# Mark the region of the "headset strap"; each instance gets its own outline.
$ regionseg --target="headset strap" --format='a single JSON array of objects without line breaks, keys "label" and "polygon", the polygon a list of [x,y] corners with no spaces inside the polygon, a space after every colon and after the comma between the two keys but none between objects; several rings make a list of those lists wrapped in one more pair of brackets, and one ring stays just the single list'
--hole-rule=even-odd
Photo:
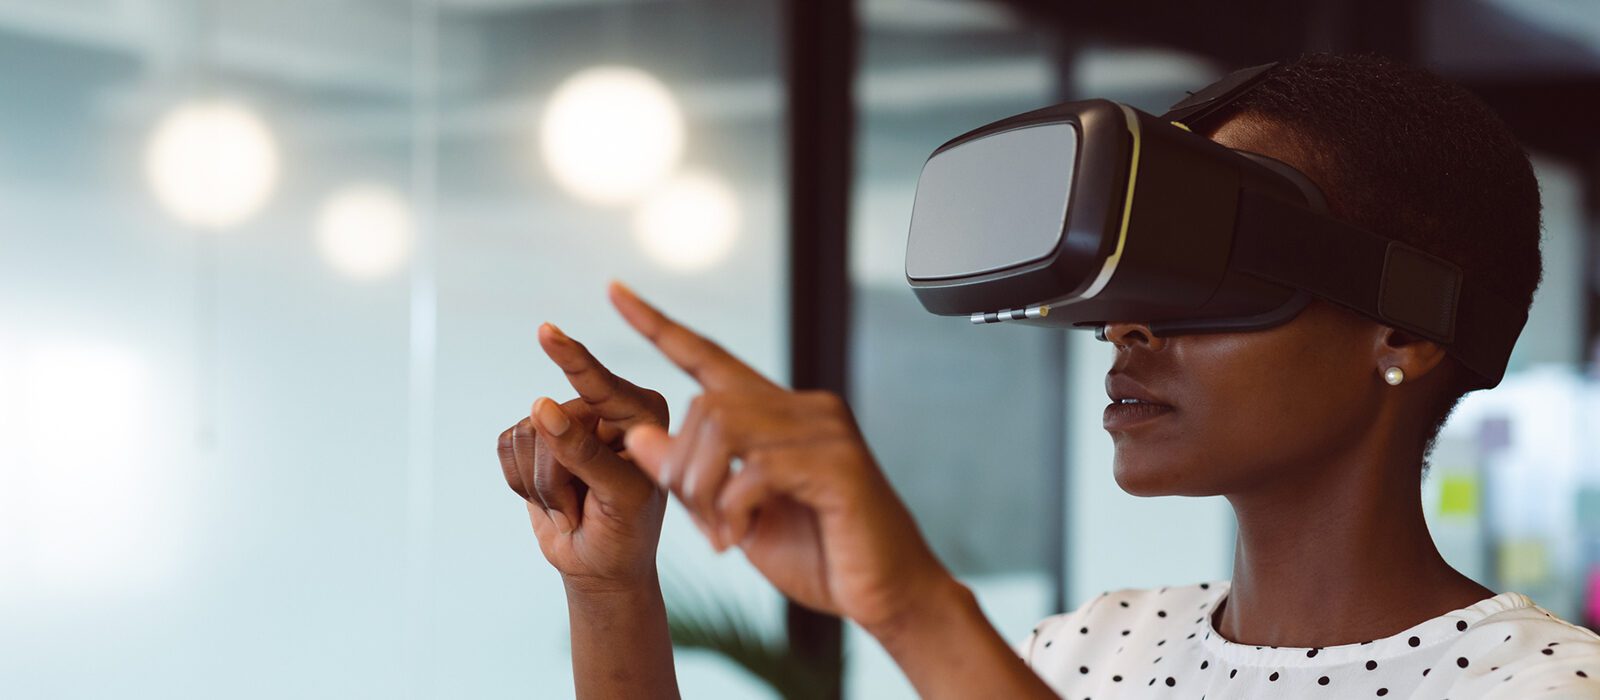
[{"label": "headset strap", "polygon": [[1312,212],[1302,207],[1257,190],[1241,189],[1237,213],[1232,268],[1292,287],[1300,288],[1382,322],[1446,345],[1453,356],[1488,383],[1480,388],[1491,388],[1500,382],[1513,347],[1526,322],[1527,313],[1480,284],[1469,284],[1458,265],[1405,244]]},{"label": "headset strap", "polygon": [[1196,127],[1258,85],[1278,63],[1274,62],[1242,69],[1232,72],[1215,82],[1204,87],[1171,106],[1160,119],[1171,122],[1179,122],[1190,128]]}]

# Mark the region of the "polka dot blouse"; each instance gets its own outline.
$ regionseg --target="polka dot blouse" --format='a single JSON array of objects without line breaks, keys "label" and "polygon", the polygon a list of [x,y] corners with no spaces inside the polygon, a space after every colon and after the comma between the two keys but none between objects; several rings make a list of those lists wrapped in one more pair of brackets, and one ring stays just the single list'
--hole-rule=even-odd
[{"label": "polka dot blouse", "polygon": [[1014,649],[1057,693],[1067,700],[1137,698],[1236,699],[1277,698],[1373,698],[1553,700],[1600,697],[1600,635],[1555,617],[1520,593],[1506,592],[1420,623],[1395,635],[1365,642],[1316,648],[1258,646],[1232,643],[1218,634],[1211,614],[1230,588],[1228,580],[1185,586],[1105,592],[1071,612],[1047,618]]}]

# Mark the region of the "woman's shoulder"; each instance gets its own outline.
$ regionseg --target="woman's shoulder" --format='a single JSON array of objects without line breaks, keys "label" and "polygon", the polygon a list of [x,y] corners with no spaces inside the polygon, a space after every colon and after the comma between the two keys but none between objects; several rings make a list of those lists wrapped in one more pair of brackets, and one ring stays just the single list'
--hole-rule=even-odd
[{"label": "woman's shoulder", "polygon": [[1201,622],[1219,596],[1227,590],[1230,581],[1219,580],[1149,588],[1128,588],[1104,591],[1085,600],[1071,611],[1050,616],[1040,621],[1026,637],[1014,646],[1020,655],[1029,659],[1034,649],[1050,648],[1060,644],[1072,645],[1112,637],[1126,637],[1138,634],[1138,630],[1172,625],[1186,619],[1191,622]]},{"label": "woman's shoulder", "polygon": [[1445,653],[1465,670],[1450,690],[1452,696],[1461,694],[1500,698],[1558,697],[1549,693],[1580,693],[1576,697],[1600,697],[1600,636],[1590,629],[1568,622],[1517,593],[1505,593],[1485,602],[1508,601],[1495,611],[1473,624],[1469,632],[1460,636]]}]

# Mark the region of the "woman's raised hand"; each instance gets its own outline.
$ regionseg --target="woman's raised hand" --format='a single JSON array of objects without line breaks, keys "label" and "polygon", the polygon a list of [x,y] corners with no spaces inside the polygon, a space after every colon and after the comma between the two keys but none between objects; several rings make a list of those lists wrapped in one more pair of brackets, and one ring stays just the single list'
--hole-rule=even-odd
[{"label": "woman's raised hand", "polygon": [[621,439],[628,429],[648,425],[660,430],[668,425],[668,405],[660,393],[639,387],[611,373],[581,344],[546,323],[537,332],[542,350],[562,369],[579,397],[558,405],[547,397],[535,401],[529,415],[499,435],[498,455],[508,486],[526,500],[531,523],[545,558],[562,573],[568,586],[605,591],[652,585],[656,578],[655,557],[666,500],[665,493],[634,464]]},{"label": "woman's raised hand", "polygon": [[673,321],[615,282],[609,296],[626,321],[701,385],[705,392],[695,398],[677,434],[669,435],[662,422],[637,422],[625,431],[625,445],[634,462],[659,484],[674,493],[719,552],[736,544],[763,575],[787,596],[809,607],[849,618],[870,631],[893,625],[903,616],[948,589],[954,580],[925,542],[912,517],[874,461],[846,404],[835,394],[817,391],[791,391],[775,384],[709,340]]},{"label": "woman's raised hand", "polygon": [[526,418],[500,435],[499,453],[507,484],[524,498],[544,555],[565,577],[571,623],[575,686],[579,697],[678,697],[670,636],[654,563],[667,491],[674,493],[719,552],[735,545],[782,593],[809,607],[850,618],[876,637],[924,697],[1055,697],[1049,688],[1014,653],[985,618],[975,597],[941,565],[871,456],[848,408],[838,396],[824,392],[787,390],[764,377],[710,341],[671,320],[618,284],[611,285],[610,299],[629,324],[704,388],[677,434],[669,436],[666,403],[659,394],[613,376],[580,345],[549,325],[539,328],[540,345],[565,372],[580,398],[560,405],[541,397]]}]

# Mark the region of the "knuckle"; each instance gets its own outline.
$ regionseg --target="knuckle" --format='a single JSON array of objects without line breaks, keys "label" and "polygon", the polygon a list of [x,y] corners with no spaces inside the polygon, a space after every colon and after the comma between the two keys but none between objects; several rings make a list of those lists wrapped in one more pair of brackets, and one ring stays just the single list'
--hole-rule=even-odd
[{"label": "knuckle", "polygon": [[769,447],[757,446],[746,451],[740,456],[741,464],[740,475],[749,473],[749,478],[756,480],[762,479],[770,467],[772,461],[771,452],[773,448]]},{"label": "knuckle", "polygon": [[549,454],[543,454],[533,458],[533,484],[529,484],[533,487],[534,491],[539,491],[550,479],[550,471],[554,470],[558,466]]},{"label": "knuckle", "polygon": [[525,418],[509,429],[511,446],[520,447],[527,444],[538,435],[532,426],[531,419]]},{"label": "knuckle", "polygon": [[707,468],[703,473],[696,475],[692,493],[686,494],[687,502],[691,510],[703,513],[714,513],[718,495],[723,490],[721,480],[710,478],[715,472]]},{"label": "knuckle", "polygon": [[660,420],[661,424],[664,426],[669,424],[669,405],[665,397],[660,392],[646,389],[646,402],[649,407],[651,413]]},{"label": "knuckle", "polygon": [[690,473],[686,474],[680,483],[680,496],[690,511],[698,511],[702,509],[707,500],[705,480],[703,470],[696,469]]},{"label": "knuckle", "polygon": [[845,407],[845,403],[842,397],[838,394],[832,391],[826,390],[813,390],[808,392],[810,400],[820,407],[831,412],[841,412]]},{"label": "knuckle", "polygon": [[618,388],[651,419],[657,421],[664,427],[668,424],[669,414],[668,403],[664,395],[655,390],[643,387],[620,377],[615,377]]},{"label": "knuckle", "polygon": [[533,477],[533,489],[542,496],[552,493],[555,488],[553,470],[548,462],[540,465],[535,471]]},{"label": "knuckle", "polygon": [[717,403],[706,408],[702,418],[706,430],[712,435],[721,435],[727,425],[730,418],[728,406],[722,403]]},{"label": "knuckle", "polygon": [[532,473],[532,483],[526,485],[536,496],[541,505],[545,505],[545,499],[560,485],[555,481],[563,468],[551,454],[545,453],[535,458]]},{"label": "knuckle", "polygon": [[807,406],[828,420],[830,427],[838,428],[843,424],[849,423],[852,419],[848,404],[840,395],[832,391],[817,390],[806,393],[805,401]]},{"label": "knuckle", "polygon": [[730,480],[729,485],[718,498],[718,506],[723,509],[740,510],[748,510],[754,507],[771,491],[769,478],[759,470],[748,473],[742,470],[736,477]]}]

